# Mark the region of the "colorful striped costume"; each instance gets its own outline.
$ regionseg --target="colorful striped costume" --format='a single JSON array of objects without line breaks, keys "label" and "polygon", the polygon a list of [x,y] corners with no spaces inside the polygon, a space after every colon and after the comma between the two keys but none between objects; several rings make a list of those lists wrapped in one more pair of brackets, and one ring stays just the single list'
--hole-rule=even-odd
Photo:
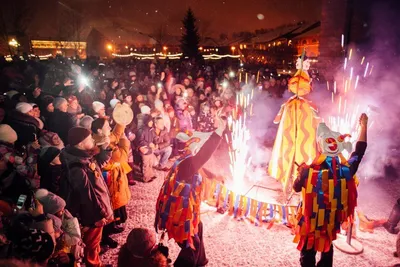
[{"label": "colorful striped costume", "polygon": [[297,217],[298,223],[296,227],[296,234],[294,242],[298,244],[298,249],[302,250],[305,245],[307,250],[314,248],[315,251],[324,252],[329,252],[332,242],[340,231],[341,223],[352,217],[357,203],[357,186],[358,182],[356,176],[351,174],[350,166],[352,160],[357,160],[357,157],[351,158],[348,163],[341,153],[335,157],[331,157],[321,154],[310,167],[302,172],[301,175],[307,175],[302,191],[302,202]]},{"label": "colorful striped costume", "polygon": [[183,160],[191,156],[192,155],[177,160],[168,174],[159,194],[156,206],[157,215],[156,216],[156,224],[159,230],[167,230],[169,239],[173,238],[178,243],[182,244],[186,247],[190,247],[194,250],[193,240],[193,236],[197,235],[198,231],[198,225],[200,221],[200,209],[201,199],[200,199],[202,184],[202,176],[196,173],[193,180],[193,184],[184,183],[178,181],[177,176],[179,165]]},{"label": "colorful striped costume", "polygon": [[316,142],[316,129],[318,122],[316,112],[316,108],[306,99],[302,97],[293,96],[286,102],[282,106],[280,111],[273,122],[279,126],[268,167],[268,174],[282,183],[284,193],[288,193],[291,186],[292,180],[296,170],[295,166],[295,162],[299,164],[303,163],[310,164],[315,159],[317,151]]}]

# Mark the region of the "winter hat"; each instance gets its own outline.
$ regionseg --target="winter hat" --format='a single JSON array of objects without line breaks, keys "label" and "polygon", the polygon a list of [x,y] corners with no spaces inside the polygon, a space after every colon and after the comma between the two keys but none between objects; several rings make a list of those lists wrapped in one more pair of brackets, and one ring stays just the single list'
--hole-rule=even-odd
[{"label": "winter hat", "polygon": [[92,104],[92,107],[93,109],[96,113],[100,111],[100,110],[105,108],[105,106],[102,102],[96,101],[95,100]]},{"label": "winter hat", "polygon": [[46,189],[38,189],[35,194],[35,198],[43,205],[43,210],[45,213],[54,214],[64,209],[66,205],[66,201],[57,195],[50,192]]},{"label": "winter hat", "polygon": [[41,99],[40,108],[42,110],[46,109],[49,104],[54,102],[54,97],[50,96],[51,95],[47,95],[45,96]]},{"label": "winter hat", "polygon": [[90,135],[91,135],[91,131],[88,129],[81,127],[74,127],[70,129],[68,133],[68,141],[71,146],[74,146],[78,144],[84,140]]},{"label": "winter hat", "polygon": [[157,243],[156,242],[156,236],[151,230],[143,228],[134,228],[129,234],[127,238],[126,245],[126,246],[130,253],[137,257],[146,257],[150,255],[152,250],[156,247]]},{"label": "winter hat", "polygon": [[15,90],[11,90],[9,91],[3,94],[5,94],[10,99],[15,95],[19,94],[19,92]]},{"label": "winter hat", "polygon": [[113,110],[117,104],[120,103],[120,100],[116,99],[112,99],[111,101],[110,99],[110,105]]},{"label": "winter hat", "polygon": [[123,89],[120,94],[120,95],[122,98],[123,99],[124,99],[129,96],[130,96],[129,90],[127,89]]},{"label": "winter hat", "polygon": [[59,107],[65,103],[68,103],[66,99],[62,97],[56,97],[53,102],[54,107],[55,109],[59,109]]},{"label": "winter hat", "polygon": [[38,105],[35,103],[29,103],[32,107],[32,109],[37,108],[38,108]]},{"label": "winter hat", "polygon": [[15,109],[20,112],[24,114],[25,114],[31,111],[33,108],[31,104],[23,102],[21,102],[17,104]]},{"label": "winter hat", "polygon": [[11,144],[15,143],[18,138],[17,134],[9,125],[5,124],[0,124],[0,141],[1,141],[8,143],[12,143]]},{"label": "winter hat", "polygon": [[146,125],[146,127],[151,120],[152,122],[153,117],[152,116],[148,114],[144,114],[143,121],[143,125]]},{"label": "winter hat", "polygon": [[61,151],[56,147],[51,146],[47,146],[42,148],[39,155],[41,161],[45,164],[49,164],[59,155]]},{"label": "winter hat", "polygon": [[48,131],[42,131],[42,135],[43,134],[39,139],[39,143],[42,147],[51,146],[57,147],[60,150],[64,148],[64,144],[62,140],[60,138],[57,133],[52,132]]},{"label": "winter hat", "polygon": [[95,119],[92,123],[91,127],[91,131],[96,134],[99,129],[102,129],[106,121],[106,119],[102,118],[99,118]]},{"label": "winter hat", "polygon": [[90,130],[91,128],[92,123],[94,119],[90,116],[86,115],[80,120],[79,126],[83,127]]},{"label": "winter hat", "polygon": [[149,107],[145,105],[140,108],[142,114],[150,114],[151,109],[149,108],[151,107]]},{"label": "winter hat", "polygon": [[54,250],[54,243],[50,235],[47,233],[37,229],[29,229],[22,232],[16,240],[13,240],[12,244],[17,257],[23,259],[30,260],[36,262],[43,262],[47,260],[52,254]]},{"label": "winter hat", "polygon": [[130,78],[132,76],[136,76],[136,73],[134,71],[130,71],[129,74]]}]

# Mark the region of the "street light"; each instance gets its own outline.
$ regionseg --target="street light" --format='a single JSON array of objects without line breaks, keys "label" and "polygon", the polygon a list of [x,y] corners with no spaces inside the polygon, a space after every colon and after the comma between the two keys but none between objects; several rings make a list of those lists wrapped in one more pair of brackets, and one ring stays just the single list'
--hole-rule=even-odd
[{"label": "street light", "polygon": [[113,48],[114,47],[110,44],[108,44],[107,47],[107,49],[111,51]]},{"label": "street light", "polygon": [[236,47],[235,46],[231,46],[232,53],[234,54]]},{"label": "street light", "polygon": [[169,48],[167,46],[163,46],[163,50],[165,51]]},{"label": "street light", "polygon": [[20,45],[14,38],[9,41],[9,45],[15,47],[16,48],[20,46]]}]

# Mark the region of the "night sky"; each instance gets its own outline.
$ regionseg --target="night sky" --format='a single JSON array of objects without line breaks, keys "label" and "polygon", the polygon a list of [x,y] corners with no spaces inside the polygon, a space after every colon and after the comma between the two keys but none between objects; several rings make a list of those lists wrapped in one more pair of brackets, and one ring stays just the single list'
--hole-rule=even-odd
[{"label": "night sky", "polygon": [[[181,32],[181,22],[186,10],[190,6],[198,19],[200,35],[217,37],[222,33],[231,34],[232,32],[251,31],[261,28],[272,28],[283,24],[294,23],[304,20],[309,21],[315,21],[320,19],[320,0],[61,0],[65,7],[52,0],[37,0],[40,8],[36,12],[29,31],[34,35],[40,37],[50,37],[56,35],[57,29],[55,21],[59,19],[62,10],[67,6],[83,16],[85,23],[84,28],[95,27],[120,43],[126,42],[135,37],[134,33],[139,31],[148,34],[155,34],[163,25],[168,34],[179,36]],[[116,23],[126,30],[115,30]],[[263,21],[257,18],[258,13],[264,15]]]}]

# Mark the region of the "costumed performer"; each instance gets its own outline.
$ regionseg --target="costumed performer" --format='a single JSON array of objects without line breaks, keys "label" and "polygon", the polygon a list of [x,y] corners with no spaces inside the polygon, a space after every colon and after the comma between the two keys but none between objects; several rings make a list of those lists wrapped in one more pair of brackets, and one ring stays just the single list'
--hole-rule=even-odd
[{"label": "costumed performer", "polygon": [[167,176],[159,194],[156,206],[156,216],[154,225],[156,230],[166,230],[169,239],[173,238],[180,246],[181,250],[174,264],[175,267],[192,267],[205,266],[208,262],[205,252],[203,241],[203,226],[200,220],[201,191],[202,187],[202,178],[198,171],[210,158],[218,146],[222,138],[222,134],[226,127],[226,121],[217,117],[216,122],[217,129],[213,132],[206,133],[194,132],[191,136],[185,133],[179,133],[176,138],[186,143],[186,155],[177,160]]},{"label": "costumed performer", "polygon": [[340,231],[341,224],[347,220],[352,221],[357,203],[357,189],[358,181],[355,175],[366,150],[367,144],[367,129],[368,119],[367,115],[362,114],[359,121],[359,136],[355,151],[351,155],[349,160],[345,159],[341,152],[345,149],[350,152],[352,143],[343,141],[349,135],[331,131],[324,123],[320,123],[317,130],[317,141],[320,154],[310,166],[303,164],[299,167],[299,177],[294,181],[293,189],[297,192],[302,192],[302,202],[297,215],[298,222],[295,229],[296,235],[294,242],[299,244],[297,248],[301,251],[300,262],[302,266],[315,266],[315,257],[317,252],[322,252],[321,259],[317,265],[327,267],[333,265],[333,249],[332,242]]},{"label": "costumed performer", "polygon": [[294,77],[289,80],[288,88],[294,95],[282,105],[280,110],[275,119],[274,123],[279,125],[268,168],[268,174],[281,182],[283,187],[283,191],[287,196],[290,192],[293,179],[292,177],[296,177],[296,169],[293,165],[304,163],[311,164],[316,155],[315,132],[318,122],[317,109],[313,106],[311,102],[303,97],[312,92],[311,79],[308,73],[310,66],[310,60],[306,58],[303,59],[304,55],[297,60],[296,67],[298,70]]}]

